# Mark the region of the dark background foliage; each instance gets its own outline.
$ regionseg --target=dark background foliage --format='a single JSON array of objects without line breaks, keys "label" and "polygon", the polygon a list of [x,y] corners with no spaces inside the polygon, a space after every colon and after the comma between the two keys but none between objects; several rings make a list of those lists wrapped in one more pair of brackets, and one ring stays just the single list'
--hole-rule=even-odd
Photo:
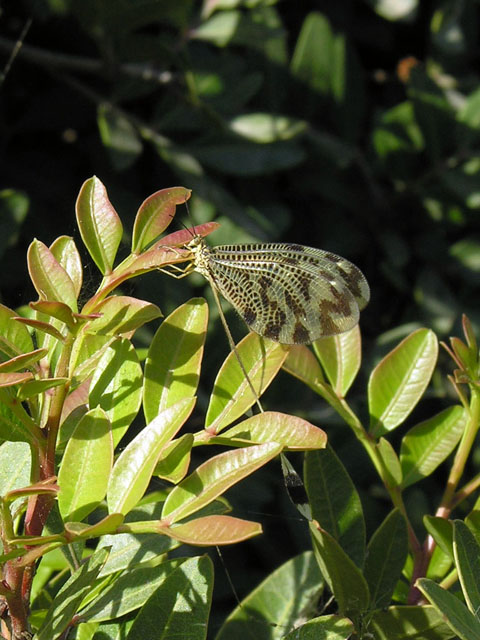
[{"label": "dark background foliage", "polygon": [[[0,18],[0,68],[5,72],[0,87],[0,302],[16,308],[34,297],[26,269],[25,250],[34,236],[49,244],[60,234],[76,235],[74,201],[83,181],[95,173],[104,182],[128,232],[140,201],[156,190],[179,184],[193,189],[190,211],[196,223],[216,218],[223,226],[210,240],[215,244],[253,240],[292,241],[328,249],[351,259],[364,270],[372,290],[372,301],[361,317],[367,367],[398,340],[418,325],[432,327],[443,338],[458,331],[461,312],[467,313],[477,328],[480,318],[477,299],[480,264],[480,173],[479,5],[475,0],[397,3],[368,0],[325,2],[146,0],[20,0],[2,3]],[[272,466],[243,493],[231,498],[249,514],[256,509],[271,515],[264,518],[267,536],[225,552],[239,591],[255,582],[266,566],[275,566],[307,544],[293,510],[289,510],[281,485],[279,469]],[[267,397],[267,404],[303,415],[328,429],[330,440],[364,492],[365,506],[374,527],[389,506],[375,495],[374,477],[352,437],[317,397],[282,375]],[[195,293],[203,293],[203,281],[195,277],[179,282],[162,275],[151,274],[130,284],[127,293],[158,303],[165,314]],[[214,322],[199,405],[205,406],[212,379],[228,348]],[[448,388],[439,376],[429,396],[412,418],[412,424],[440,407]],[[419,516],[435,502],[435,484],[422,494],[411,495]],[[97,275],[90,265],[87,270],[86,295],[94,290]],[[366,369],[354,392],[363,403]],[[148,345],[153,328],[140,333],[139,346]],[[24,40],[13,60],[11,55],[20,38]],[[229,315],[240,336],[245,330]],[[276,517],[289,512],[292,520]]]}]

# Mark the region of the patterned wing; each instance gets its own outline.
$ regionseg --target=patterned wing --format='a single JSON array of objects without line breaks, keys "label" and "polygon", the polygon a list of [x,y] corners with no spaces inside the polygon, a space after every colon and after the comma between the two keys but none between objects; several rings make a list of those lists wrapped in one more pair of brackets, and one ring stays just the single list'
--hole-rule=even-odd
[{"label": "patterned wing", "polygon": [[257,245],[226,245],[208,249],[208,272],[213,284],[236,309],[250,328],[261,335],[284,344],[310,343],[321,337],[338,334],[350,329],[358,323],[360,309],[367,304],[369,297],[368,285],[362,273],[353,264],[338,256],[321,250],[292,244],[261,244]]}]

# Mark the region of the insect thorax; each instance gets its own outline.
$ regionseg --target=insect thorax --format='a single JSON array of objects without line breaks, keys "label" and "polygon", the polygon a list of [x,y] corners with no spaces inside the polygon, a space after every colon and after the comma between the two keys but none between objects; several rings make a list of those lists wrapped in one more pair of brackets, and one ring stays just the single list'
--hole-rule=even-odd
[{"label": "insect thorax", "polygon": [[210,279],[210,270],[209,266],[210,254],[210,249],[201,236],[196,236],[188,243],[187,247],[191,252],[193,257],[194,269],[208,279]]}]

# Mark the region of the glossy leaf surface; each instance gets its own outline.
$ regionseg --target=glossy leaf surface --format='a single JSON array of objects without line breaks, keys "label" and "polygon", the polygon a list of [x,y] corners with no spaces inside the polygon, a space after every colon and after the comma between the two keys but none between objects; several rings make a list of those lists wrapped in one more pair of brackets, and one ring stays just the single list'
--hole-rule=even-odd
[{"label": "glossy leaf surface", "polygon": [[389,605],[397,582],[400,578],[407,557],[408,547],[407,529],[404,517],[395,509],[385,519],[373,535],[368,545],[364,571],[364,576],[369,587],[372,603],[372,609],[381,609]]},{"label": "glossy leaf surface", "polygon": [[51,251],[46,246],[46,245],[38,240],[34,240],[30,246],[27,255],[28,267],[31,279],[40,299],[65,303],[72,311],[77,312],[77,304],[75,287],[69,275],[56,259]]},{"label": "glossy leaf surface", "polygon": [[287,561],[272,573],[253,590],[228,617],[215,637],[215,640],[241,640],[253,633],[258,640],[274,640],[283,638],[297,621],[303,612],[312,610],[321,594],[324,586],[323,580],[312,552],[306,552]]},{"label": "glossy leaf surface", "polygon": [[455,633],[463,640],[477,640],[480,633],[480,623],[474,614],[470,612],[467,608],[456,596],[442,588],[436,583],[426,578],[420,578],[416,584],[419,589],[448,624]]},{"label": "glossy leaf surface", "polygon": [[158,459],[162,449],[174,436],[184,423],[192,411],[195,404],[195,398],[186,398],[165,409],[134,438],[118,457],[113,468],[108,487],[107,501],[110,513],[127,513],[136,505],[143,495],[153,474]]},{"label": "glossy leaf surface", "polygon": [[145,603],[135,620],[128,634],[128,640],[142,640],[151,639],[166,640],[183,637],[192,640],[205,640],[213,590],[213,563],[207,555],[187,559],[179,567],[169,574],[164,583],[158,587]]},{"label": "glossy leaf surface", "polygon": [[222,433],[222,438],[227,438],[245,440],[253,443],[274,442],[280,443],[288,450],[303,450],[323,448],[326,446],[327,436],[323,430],[300,418],[274,411],[266,411],[245,420],[228,430]]},{"label": "glossy leaf surface", "polygon": [[213,515],[190,520],[187,523],[175,525],[161,530],[167,535],[183,543],[193,545],[206,546],[232,544],[237,543],[258,535],[262,533],[262,528],[260,524],[226,515]]},{"label": "glossy leaf surface", "polygon": [[368,388],[368,392],[370,416],[370,433],[376,437],[397,427],[410,413],[420,399],[428,385],[436,363],[438,352],[438,345],[436,336],[432,331],[425,329],[419,329],[406,338],[376,366],[370,377]]},{"label": "glossy leaf surface", "polygon": [[325,449],[307,453],[305,457],[304,472],[304,480],[313,519],[317,521],[322,528],[335,538],[343,549],[359,567],[363,566],[365,551],[365,526],[360,498],[351,479],[343,465],[330,446]]},{"label": "glossy leaf surface", "polygon": [[190,198],[191,191],[183,187],[172,187],[174,188],[163,189],[156,192],[151,195],[141,204],[137,214],[133,230],[132,241],[132,253],[139,253],[145,249],[148,245],[157,239],[160,235],[170,224],[175,214],[176,209],[176,205],[182,204]]},{"label": "glossy leaf surface", "polygon": [[111,272],[116,254],[122,235],[122,225],[118,215],[109,200],[105,187],[98,178],[93,177],[83,183],[76,203],[77,221],[82,239],[90,254],[102,274],[107,274]]},{"label": "glossy leaf surface", "polygon": [[142,371],[135,350],[130,342],[125,339],[119,339],[109,345],[107,349],[96,366],[90,385],[89,396],[89,403],[90,407],[100,406],[107,414],[112,425],[112,430],[115,446],[119,442],[140,408],[141,398]]},{"label": "glossy leaf surface", "polygon": [[143,404],[146,420],[150,421],[162,410],[181,399],[195,395],[198,384],[208,321],[208,306],[202,298],[194,298],[177,308],[163,322],[157,331],[150,345],[146,361],[143,394]]},{"label": "glossy leaf surface", "polygon": [[323,368],[330,383],[339,397],[344,397],[358,373],[361,361],[361,345],[360,330],[357,324],[352,330],[316,341],[313,345],[314,350],[321,363]]},{"label": "glossy leaf surface", "polygon": [[108,551],[103,549],[94,553],[86,564],[82,565],[67,581],[58,592],[49,609],[41,628],[36,636],[38,640],[49,640],[60,637],[60,634],[66,630],[83,599],[90,591],[108,555]]},{"label": "glossy leaf surface", "polygon": [[[217,376],[207,412],[205,424],[209,431],[217,433],[244,413],[254,404],[256,399],[251,390],[235,354],[231,352],[222,366]],[[281,367],[288,353],[288,347],[263,338],[252,332],[245,337],[236,347],[239,356],[254,388],[259,397],[269,385]]]},{"label": "glossy leaf surface", "polygon": [[85,414],[81,419],[67,444],[62,460],[58,476],[58,481],[60,488],[58,499],[59,508],[64,521],[82,520],[97,507],[106,495],[107,486],[113,461],[113,442],[110,423],[105,413],[100,407],[96,407]]},{"label": "glossy leaf surface", "polygon": [[350,616],[367,610],[370,602],[370,596],[368,586],[361,572],[332,536],[325,530],[317,526],[312,522],[310,527],[315,555],[319,564],[322,574],[336,599],[340,614]]},{"label": "glossy leaf surface", "polygon": [[467,416],[464,408],[459,405],[448,408],[436,415],[410,429],[402,440],[400,455],[400,461],[402,466],[403,478],[402,487],[405,488],[431,474],[450,454],[454,449],[459,441],[466,426]]},{"label": "glossy leaf surface", "polygon": [[155,565],[146,563],[122,572],[115,581],[109,583],[97,597],[86,605],[79,613],[80,619],[91,621],[101,621],[119,617],[140,608],[164,581],[185,562],[185,558],[178,558]]},{"label": "glossy leaf surface", "polygon": [[279,454],[282,448],[278,443],[268,443],[235,450],[231,450],[211,458],[200,466],[171,491],[165,502],[162,517],[172,523],[179,521],[208,504],[223,493],[229,488]]}]

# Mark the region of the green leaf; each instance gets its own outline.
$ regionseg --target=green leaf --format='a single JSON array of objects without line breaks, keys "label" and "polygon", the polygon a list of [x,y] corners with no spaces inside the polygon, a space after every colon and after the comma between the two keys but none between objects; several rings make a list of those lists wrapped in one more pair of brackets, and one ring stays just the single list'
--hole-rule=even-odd
[{"label": "green leaf", "polygon": [[[110,554],[99,576],[103,577],[127,569],[131,570],[136,566],[154,560],[175,547],[179,546],[177,542],[167,537],[153,533],[132,534],[128,533],[110,534],[102,536],[97,548],[105,547],[110,549]],[[160,500],[151,503],[139,505],[127,514],[124,520],[125,524],[142,521],[159,520],[163,504]]]},{"label": "green leaf", "polygon": [[452,570],[453,561],[452,560],[453,553],[447,554],[440,545],[436,545],[434,548],[425,577],[433,579],[437,582],[444,579]]},{"label": "green leaf", "polygon": [[422,396],[429,383],[436,363],[438,352],[438,343],[435,334],[427,329],[418,329],[405,339],[387,355],[383,359],[375,368],[370,377],[368,387],[368,393],[370,417],[370,433],[375,437],[392,430],[400,424],[408,416]]},{"label": "green leaf", "polygon": [[116,530],[123,524],[124,518],[121,513],[115,513],[106,516],[100,520],[91,525],[80,522],[65,522],[65,531],[69,534],[79,538],[84,537],[85,539],[97,537],[101,536]]},{"label": "green leaf", "polygon": [[20,386],[18,394],[18,398],[22,401],[42,393],[57,386],[65,385],[69,382],[69,378],[47,378],[41,379],[29,380]]},{"label": "green leaf", "polygon": [[174,539],[185,544],[204,546],[234,544],[258,535],[262,533],[262,528],[260,524],[253,522],[229,516],[221,515],[211,515],[190,520],[186,523],[175,525],[171,527],[167,527],[159,530]]},{"label": "green leaf", "polygon": [[313,554],[309,550],[287,561],[272,573],[249,594],[234,610],[228,617],[215,637],[215,640],[244,640],[253,634],[256,640],[280,639],[297,624],[299,619],[314,610],[319,597],[323,590],[323,581]]},{"label": "green leaf", "polygon": [[310,12],[305,19],[296,43],[291,62],[291,71],[293,75],[310,88],[321,94],[326,94],[330,91],[331,79],[331,65],[334,36],[328,20],[324,15],[318,12]]},{"label": "green leaf", "polygon": [[[207,411],[205,426],[212,433],[217,433],[248,410],[256,401],[235,354],[231,352],[220,369],[215,381],[213,391]],[[251,332],[236,345],[237,352],[259,398],[269,385],[281,367],[288,353],[288,347],[260,337],[258,334]]]},{"label": "green leaf", "polygon": [[130,167],[141,153],[143,148],[142,140],[137,129],[123,113],[115,109],[109,103],[101,103],[98,107],[97,121],[101,139],[109,154],[112,164],[117,171],[121,171]]},{"label": "green leaf", "polygon": [[353,616],[364,612],[369,608],[370,596],[368,586],[361,572],[332,536],[312,521],[310,527],[315,555],[319,564],[322,574],[335,598],[340,615]]},{"label": "green leaf", "polygon": [[232,486],[268,462],[281,452],[282,446],[276,443],[266,443],[245,448],[228,451],[211,458],[201,465],[170,492],[165,502],[162,517],[172,524],[197,511],[214,500]]},{"label": "green leaf", "polygon": [[0,447],[0,484],[2,496],[13,490],[28,486],[30,482],[31,456],[30,447],[26,442],[10,442],[6,441]]},{"label": "green leaf", "polygon": [[194,442],[194,438],[193,434],[186,433],[177,439],[173,440],[162,450],[161,457],[155,468],[154,475],[169,481],[174,484],[178,484],[187,474],[190,461],[191,450]]},{"label": "green leaf", "polygon": [[263,442],[276,442],[282,444],[285,450],[305,450],[322,448],[326,446],[327,437],[324,431],[303,419],[283,413],[271,411],[266,411],[243,421],[222,434],[222,442],[224,438],[251,442],[259,444]]},{"label": "green leaf", "polygon": [[305,131],[307,127],[307,123],[305,121],[280,115],[276,115],[268,113],[252,113],[250,114],[240,115],[230,120],[229,125],[232,131],[241,136],[257,143],[271,143],[276,141],[292,139]]},{"label": "green leaf", "polygon": [[442,614],[433,607],[424,605],[422,606],[392,606],[386,610],[373,612],[370,622],[369,631],[375,634],[375,640],[450,640],[455,635],[445,623]]},{"label": "green leaf", "polygon": [[208,305],[204,299],[194,298],[173,311],[163,322],[157,331],[150,345],[146,361],[143,394],[143,404],[146,420],[151,421],[159,412],[183,398],[195,396],[198,384],[208,321]]},{"label": "green leaf", "polygon": [[109,513],[128,513],[138,502],[142,497],[150,481],[162,449],[173,437],[187,419],[193,409],[196,398],[185,398],[165,409],[136,436],[122,452],[117,459],[110,477],[107,498]]},{"label": "green leaf", "polygon": [[[25,414],[25,420],[21,419],[12,410],[10,406],[14,403],[18,402],[15,397],[15,390],[11,390],[2,386],[2,374],[0,376],[0,439],[13,442],[25,442],[37,447],[38,445],[35,441],[39,434],[33,434],[31,428],[34,424],[30,417]],[[20,374],[3,374],[4,376],[17,376]],[[7,386],[11,386],[9,382]]]},{"label": "green leaf", "polygon": [[478,614],[480,610],[480,547],[473,534],[463,521],[459,520],[455,520],[453,524],[453,547],[455,562],[466,603],[469,609],[475,616],[480,625]]},{"label": "green leaf", "polygon": [[29,368],[33,364],[37,362],[46,355],[48,349],[35,349],[37,350],[22,354],[5,361],[0,364],[0,373],[18,372],[21,369]]},{"label": "green leaf", "polygon": [[67,581],[58,592],[53,601],[48,611],[44,621],[36,636],[36,640],[51,640],[59,637],[68,627],[71,623],[72,618],[83,600],[91,590],[100,571],[108,555],[108,551],[104,549],[95,552],[89,559],[88,562],[82,565]]},{"label": "green leaf", "polygon": [[351,619],[331,614],[317,617],[312,619],[291,631],[290,633],[283,637],[283,640],[347,640],[352,637],[355,629]]},{"label": "green leaf", "polygon": [[61,302],[65,303],[72,311],[77,312],[77,304],[75,288],[70,277],[64,268],[60,264],[46,245],[38,240],[34,240],[29,247],[27,254],[28,270],[34,286],[41,300],[45,300]]},{"label": "green leaf", "polygon": [[73,238],[66,236],[59,236],[50,246],[50,250],[56,259],[66,271],[73,283],[76,297],[80,295],[83,277],[83,272],[81,259]]},{"label": "green leaf", "polygon": [[91,640],[122,640],[128,637],[128,633],[134,621],[132,618],[118,622],[116,621],[112,623],[108,622],[98,624],[97,631]]},{"label": "green leaf", "polygon": [[310,349],[304,345],[293,345],[290,349],[287,357],[283,365],[283,369],[307,385],[312,389],[318,393],[319,391],[326,383],[322,370],[317,360]]},{"label": "green leaf", "polygon": [[213,587],[213,563],[207,555],[188,559],[180,566],[168,575],[166,579],[147,600],[138,614],[128,634],[128,640],[167,640],[175,638],[188,638],[188,640],[205,640],[207,632]]},{"label": "green leaf", "polygon": [[82,331],[73,344],[72,353],[70,360],[70,371],[73,375],[72,382],[72,388],[75,389],[81,384],[91,377],[97,370],[99,362],[109,347],[116,342],[116,338],[95,334],[90,334]]},{"label": "green leaf", "polygon": [[85,331],[101,335],[115,335],[122,334],[134,331],[144,324],[162,316],[160,309],[154,304],[128,296],[109,296],[94,308],[94,313],[100,313],[102,316],[89,322],[85,329]]},{"label": "green leaf", "polygon": [[109,200],[105,187],[98,178],[92,177],[82,185],[76,204],[77,221],[82,239],[90,254],[102,274],[106,275],[111,272],[118,247],[122,237],[122,225],[118,215]]},{"label": "green leaf", "polygon": [[185,558],[176,558],[157,565],[141,564],[125,570],[114,581],[106,582],[107,585],[98,596],[87,604],[79,613],[79,621],[102,621],[120,617],[142,606],[161,584],[165,582],[168,576],[185,562]]},{"label": "green leaf", "polygon": [[344,397],[354,380],[360,367],[361,359],[361,343],[360,330],[357,324],[353,329],[338,335],[324,338],[313,343],[313,347],[316,354],[320,361],[324,371],[337,396]]},{"label": "green leaf", "polygon": [[453,529],[452,522],[444,518],[427,515],[425,515],[423,519],[424,525],[428,532],[443,551],[453,560]]},{"label": "green leaf", "polygon": [[368,584],[371,596],[372,609],[379,609],[389,606],[396,584],[400,578],[408,554],[408,539],[406,522],[401,513],[395,508],[385,519],[373,535],[368,545],[364,571],[364,576]]},{"label": "green leaf", "polygon": [[462,640],[477,640],[480,636],[480,623],[477,619],[457,597],[451,593],[443,589],[437,584],[431,580],[426,578],[422,578],[416,581],[416,586],[442,616],[444,620],[459,637]]},{"label": "green leaf", "polygon": [[114,444],[116,446],[135,417],[140,407],[141,401],[142,370],[133,345],[126,339],[119,339],[110,344],[98,363],[92,377],[89,394],[89,407],[99,406],[104,409],[112,425]]},{"label": "green leaf", "polygon": [[113,462],[113,442],[110,422],[106,414],[99,406],[87,412],[81,419],[67,444],[62,460],[58,475],[58,481],[60,488],[58,496],[58,503],[61,515],[64,521],[81,521],[98,506],[105,496],[109,477]]},{"label": "green leaf", "polygon": [[393,447],[388,440],[382,437],[377,441],[377,448],[378,452],[381,457],[384,467],[384,472],[388,479],[389,485],[393,487],[399,487],[402,481],[402,471],[399,459]]},{"label": "green leaf", "polygon": [[191,194],[191,190],[181,187],[174,187],[172,188],[159,190],[147,198],[141,205],[137,213],[133,229],[132,242],[132,252],[137,254],[143,251],[153,242],[158,239],[163,232],[170,224],[176,212],[176,205],[185,203],[189,198]]},{"label": "green leaf", "polygon": [[402,466],[403,478],[402,487],[403,489],[411,485],[429,475],[447,458],[457,445],[462,435],[466,425],[467,417],[465,409],[459,404],[446,409],[429,419],[413,427],[402,440],[400,455],[400,461]]},{"label": "green leaf", "polygon": [[351,479],[343,465],[331,447],[327,445],[325,449],[307,453],[305,457],[304,474],[304,482],[312,512],[312,517],[320,524],[322,528],[334,537],[349,556],[359,567],[363,566],[365,554],[365,525],[360,498]]},{"label": "green leaf", "polygon": [[0,361],[5,361],[24,353],[32,352],[34,349],[33,341],[26,327],[22,324],[15,320],[17,313],[0,303]]}]

